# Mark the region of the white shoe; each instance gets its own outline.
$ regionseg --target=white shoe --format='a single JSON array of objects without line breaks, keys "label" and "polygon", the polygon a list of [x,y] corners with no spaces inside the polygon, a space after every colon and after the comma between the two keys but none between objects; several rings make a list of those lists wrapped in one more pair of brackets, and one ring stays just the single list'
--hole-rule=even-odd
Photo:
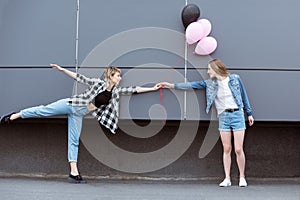
[{"label": "white shoe", "polygon": [[244,178],[240,178],[239,183],[239,187],[246,187],[247,185],[246,179]]},{"label": "white shoe", "polygon": [[219,185],[221,187],[227,187],[231,186],[231,182],[230,179],[225,178]]}]

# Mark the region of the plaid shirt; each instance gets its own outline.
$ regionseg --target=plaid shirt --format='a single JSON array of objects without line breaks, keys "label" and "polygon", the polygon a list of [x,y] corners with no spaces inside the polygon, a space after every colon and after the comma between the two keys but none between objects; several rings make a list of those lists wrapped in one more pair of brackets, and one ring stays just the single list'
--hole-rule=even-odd
[{"label": "plaid shirt", "polygon": [[[118,120],[119,116],[119,102],[120,94],[125,94],[129,95],[137,92],[136,87],[123,87],[115,86],[112,91],[112,96],[110,100],[108,105],[104,105],[100,106],[97,110],[93,111],[92,115],[97,118],[98,122],[110,130],[114,134],[116,133]],[[88,78],[82,75],[77,73],[76,80],[81,83],[85,84],[89,87],[84,92],[78,95],[75,95],[70,98],[69,104],[73,106],[86,106],[93,102],[94,98],[100,93],[104,91],[107,87],[106,82],[98,78]]]}]

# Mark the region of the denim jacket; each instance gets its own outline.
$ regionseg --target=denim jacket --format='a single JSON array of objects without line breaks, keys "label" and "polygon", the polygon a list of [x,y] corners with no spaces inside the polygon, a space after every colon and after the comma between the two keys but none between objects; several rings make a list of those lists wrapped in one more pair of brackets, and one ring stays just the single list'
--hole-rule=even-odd
[{"label": "denim jacket", "polygon": [[[217,94],[218,89],[218,85],[217,81],[212,79],[208,79],[208,80],[192,82],[182,83],[175,83],[174,86],[175,89],[180,89],[184,90],[191,89],[201,89],[205,88],[206,90],[206,102],[207,100],[206,108],[206,112],[208,113],[215,98]],[[229,87],[231,91],[234,98],[235,102],[241,110],[243,108],[247,114],[247,116],[252,116],[252,111],[248,98],[245,88],[238,74],[230,74],[229,77]]]}]

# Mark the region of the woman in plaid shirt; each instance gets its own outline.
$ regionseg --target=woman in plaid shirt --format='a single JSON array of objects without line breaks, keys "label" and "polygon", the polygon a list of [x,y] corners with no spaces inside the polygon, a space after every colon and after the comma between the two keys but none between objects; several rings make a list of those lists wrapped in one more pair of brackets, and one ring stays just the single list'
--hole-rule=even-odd
[{"label": "woman in plaid shirt", "polygon": [[107,67],[104,73],[104,80],[97,78],[88,78],[80,74],[70,71],[55,64],[51,64],[52,67],[57,70],[63,72],[80,83],[86,84],[89,87],[81,94],[72,96],[71,98],[62,99],[50,104],[24,109],[17,113],[12,113],[3,117],[0,123],[10,124],[14,119],[22,118],[45,117],[64,114],[68,115],[68,160],[70,164],[70,173],[68,179],[70,183],[86,183],[79,174],[77,167],[78,148],[83,116],[92,111],[93,116],[97,118],[98,122],[110,130],[114,134],[116,133],[119,113],[119,94],[129,94],[153,91],[159,89],[159,85],[157,84],[153,87],[148,88],[135,86],[133,87],[119,87],[118,85],[121,80],[121,70],[115,67]]}]

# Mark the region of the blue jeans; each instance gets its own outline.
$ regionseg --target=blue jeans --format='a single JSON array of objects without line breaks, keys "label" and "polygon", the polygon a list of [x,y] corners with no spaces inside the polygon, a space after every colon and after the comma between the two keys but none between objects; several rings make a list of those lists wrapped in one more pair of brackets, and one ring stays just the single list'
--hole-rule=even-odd
[{"label": "blue jeans", "polygon": [[78,149],[79,141],[82,125],[82,120],[83,116],[89,113],[89,112],[86,106],[76,106],[68,105],[67,103],[69,99],[67,97],[66,99],[62,99],[52,103],[45,106],[44,105],[28,108],[21,111],[21,118],[45,117],[47,117],[57,115],[68,115],[68,161],[71,162],[77,162],[78,154]]}]

